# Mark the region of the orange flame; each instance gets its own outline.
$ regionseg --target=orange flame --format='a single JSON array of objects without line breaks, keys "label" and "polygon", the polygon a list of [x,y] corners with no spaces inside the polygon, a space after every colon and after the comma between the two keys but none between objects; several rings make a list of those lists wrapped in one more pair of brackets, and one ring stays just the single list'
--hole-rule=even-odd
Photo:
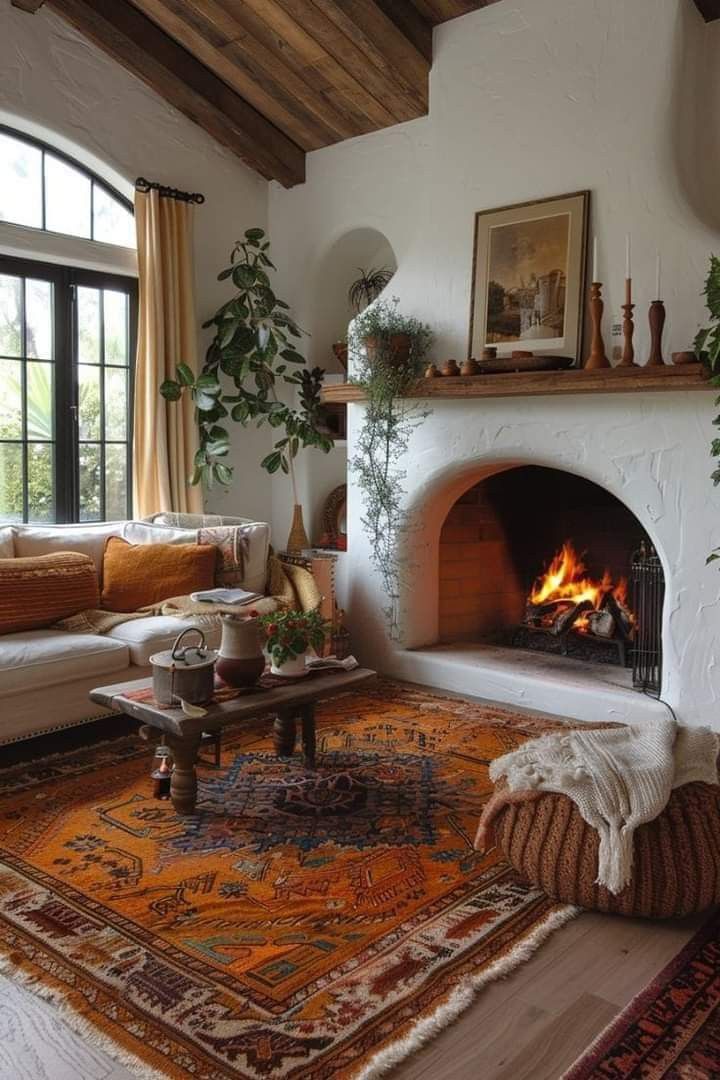
[{"label": "orange flame", "polygon": [[[598,582],[587,575],[586,568],[570,541],[566,541],[545,572],[535,583],[528,599],[535,606],[557,601],[567,600],[571,604],[578,604],[588,600],[596,610],[605,594],[611,590],[619,604],[626,608],[628,604],[627,582],[624,577],[614,584],[608,569],[604,573],[603,578]],[[586,631],[589,627],[587,615],[583,613],[574,623],[574,630]],[[634,616],[628,612],[630,620],[634,623]]]}]

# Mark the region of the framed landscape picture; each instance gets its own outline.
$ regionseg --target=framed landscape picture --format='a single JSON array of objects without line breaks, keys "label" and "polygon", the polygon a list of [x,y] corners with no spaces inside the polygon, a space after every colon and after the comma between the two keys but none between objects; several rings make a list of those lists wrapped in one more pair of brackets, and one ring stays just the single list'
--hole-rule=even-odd
[{"label": "framed landscape picture", "polygon": [[585,290],[586,253],[590,192],[584,191],[567,195],[476,213],[475,229],[469,355],[480,359],[484,348],[495,347],[499,357],[518,350],[571,357],[580,364]]}]

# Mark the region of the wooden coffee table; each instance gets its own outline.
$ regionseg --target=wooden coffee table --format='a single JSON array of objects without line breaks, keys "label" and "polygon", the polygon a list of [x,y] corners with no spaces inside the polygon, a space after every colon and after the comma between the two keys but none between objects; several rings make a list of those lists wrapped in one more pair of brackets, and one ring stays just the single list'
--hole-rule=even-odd
[{"label": "wooden coffee table", "polygon": [[196,808],[197,792],[196,764],[202,735],[246,719],[275,715],[273,732],[276,755],[289,758],[294,752],[298,719],[301,725],[304,762],[308,768],[315,768],[315,706],[318,701],[332,697],[367,683],[375,678],[376,673],[369,669],[358,668],[352,671],[331,671],[309,675],[303,680],[258,691],[209,705],[205,716],[195,719],[186,717],[180,708],[166,709],[146,702],[134,700],[126,694],[153,687],[149,678],[100,687],[91,691],[90,698],[95,702],[141,721],[141,735],[151,742],[164,742],[173,753],[174,767],[171,777],[171,800],[176,811],[181,814],[193,814]]}]

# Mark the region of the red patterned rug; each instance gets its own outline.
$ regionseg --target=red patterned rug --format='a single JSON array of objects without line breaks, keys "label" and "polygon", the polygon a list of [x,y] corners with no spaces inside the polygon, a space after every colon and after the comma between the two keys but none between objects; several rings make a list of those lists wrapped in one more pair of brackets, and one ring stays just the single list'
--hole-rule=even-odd
[{"label": "red patterned rug", "polygon": [[658,976],[627,1007],[565,1075],[564,1080],[716,1080],[720,1075],[720,911],[718,911]]}]

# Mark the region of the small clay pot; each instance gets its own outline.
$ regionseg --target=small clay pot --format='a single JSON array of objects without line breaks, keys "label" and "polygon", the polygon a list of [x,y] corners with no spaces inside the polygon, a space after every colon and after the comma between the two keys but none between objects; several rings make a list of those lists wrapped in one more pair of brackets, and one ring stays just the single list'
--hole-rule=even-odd
[{"label": "small clay pot", "polygon": [[442,375],[446,377],[458,376],[460,373],[459,367],[455,359],[450,358],[445,362],[442,368]]},{"label": "small clay pot", "polygon": [[492,360],[497,358],[497,347],[487,347],[483,349],[482,355],[482,359],[486,361],[488,360]]},{"label": "small clay pot", "polygon": [[345,372],[347,372],[348,366],[348,343],[339,341],[333,344],[332,347],[333,353]]},{"label": "small clay pot", "polygon": [[479,374],[479,363],[473,358],[469,358],[464,360],[460,369],[460,374],[464,376],[473,376]]},{"label": "small clay pot", "polygon": [[364,343],[369,360],[374,363],[381,354],[390,365],[399,367],[404,365],[408,362],[412,345],[412,340],[409,334],[393,334],[384,339],[378,336],[371,336],[364,339]]},{"label": "small clay pot", "polygon": [[695,352],[691,351],[672,352],[672,358],[673,364],[678,365],[697,362],[697,356]]},{"label": "small clay pot", "polygon": [[437,366],[432,362],[425,371],[424,376],[426,378],[437,378],[441,377],[441,373],[438,371]]}]

